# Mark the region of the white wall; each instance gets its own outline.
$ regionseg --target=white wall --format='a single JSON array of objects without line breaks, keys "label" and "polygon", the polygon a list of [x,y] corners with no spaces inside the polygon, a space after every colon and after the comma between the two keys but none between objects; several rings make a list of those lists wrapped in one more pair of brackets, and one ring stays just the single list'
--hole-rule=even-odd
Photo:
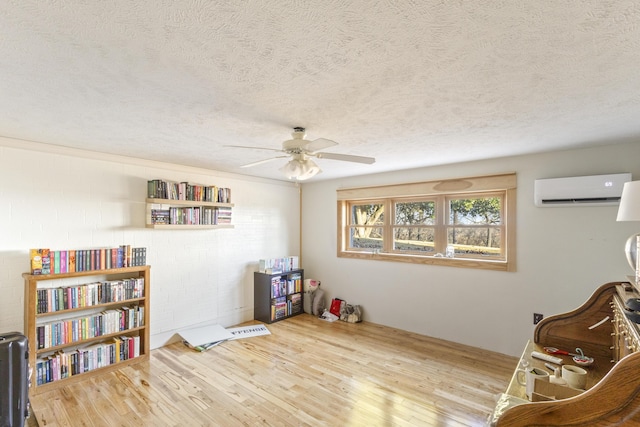
[{"label": "white wall", "polygon": [[[599,285],[611,281],[624,280],[632,271],[627,263],[623,249],[626,238],[640,231],[640,224],[616,222],[617,207],[592,207],[538,208],[533,205],[533,183],[534,179],[625,172],[632,172],[634,181],[640,179],[640,142],[618,145],[506,158],[304,184],[302,198],[302,251],[306,278],[319,279],[329,298],[338,297],[363,306],[365,320],[517,356],[533,333],[532,312],[547,315],[572,310],[584,302]],[[336,230],[337,226],[336,190],[342,188],[422,181],[508,172],[517,172],[517,271],[512,273],[390,262],[337,258]]]},{"label": "white wall", "polygon": [[[518,356],[525,341],[533,335],[532,312],[548,315],[573,309],[586,300],[595,288],[606,281],[622,280],[630,271],[621,248],[629,235],[640,232],[640,223],[615,223],[616,207],[542,208],[533,207],[533,179],[631,171],[635,180],[640,179],[640,143],[629,144],[500,159],[303,184],[303,240],[302,263],[307,278],[319,278],[330,297],[336,296],[364,306],[366,320]],[[111,156],[96,156],[72,150],[45,151],[48,147],[0,137],[0,332],[23,330],[23,283],[21,274],[29,270],[29,248],[68,249],[124,245],[147,246],[151,275],[151,330],[153,347],[164,344],[181,327],[212,323],[228,326],[253,318],[253,273],[260,258],[299,254],[299,190],[293,184]],[[511,273],[336,258],[336,189],[340,188],[470,176],[513,171],[518,173],[517,272]],[[156,178],[229,186],[233,193],[235,228],[230,230],[154,230],[144,228],[146,180]]]},{"label": "white wall", "polygon": [[[21,274],[29,271],[29,248],[69,249],[111,247],[126,244],[148,248],[147,262],[151,267],[151,347],[157,347],[172,339],[176,330],[188,326],[216,323],[230,326],[253,318],[253,274],[260,258],[299,254],[299,188],[291,183],[253,178],[154,162],[100,155],[2,138],[0,144],[0,332],[23,331],[23,281]],[[234,229],[202,230],[157,230],[145,228],[145,200],[148,179],[163,179],[229,187],[232,191]]]}]

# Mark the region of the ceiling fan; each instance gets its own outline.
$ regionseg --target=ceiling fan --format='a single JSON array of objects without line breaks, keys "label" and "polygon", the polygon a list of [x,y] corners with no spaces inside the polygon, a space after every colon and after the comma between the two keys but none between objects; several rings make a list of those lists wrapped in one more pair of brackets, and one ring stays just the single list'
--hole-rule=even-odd
[{"label": "ceiling fan", "polygon": [[376,158],[325,152],[320,151],[338,144],[328,139],[321,138],[311,141],[304,139],[305,133],[305,128],[301,127],[293,127],[292,139],[284,141],[281,149],[276,149],[260,147],[254,147],[231,145],[227,147],[244,148],[266,150],[284,153],[283,155],[243,165],[241,167],[245,168],[254,166],[282,158],[292,158],[289,162],[280,169],[289,179],[304,180],[311,178],[321,171],[315,162],[311,158],[338,160],[367,164],[373,164]]}]

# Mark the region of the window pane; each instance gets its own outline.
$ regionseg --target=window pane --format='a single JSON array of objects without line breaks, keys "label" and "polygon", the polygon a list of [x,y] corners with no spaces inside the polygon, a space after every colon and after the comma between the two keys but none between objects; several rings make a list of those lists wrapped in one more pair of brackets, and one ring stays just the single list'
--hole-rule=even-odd
[{"label": "window pane", "polygon": [[395,203],[395,225],[435,225],[435,201],[424,201],[422,202],[401,202]]},{"label": "window pane", "polygon": [[491,197],[489,198],[455,199],[449,200],[449,224],[454,225],[473,225],[486,224],[497,225],[501,224],[501,198],[497,197]]},{"label": "window pane", "polygon": [[435,233],[434,228],[428,227],[398,227],[394,229],[394,235],[393,250],[420,252],[426,253],[435,251],[434,244]]},{"label": "window pane", "polygon": [[453,227],[448,229],[448,244],[454,244],[455,254],[473,254],[493,256],[500,256],[501,237],[500,228],[496,227]]},{"label": "window pane", "polygon": [[382,225],[384,220],[384,205],[381,203],[374,203],[370,204],[355,204],[351,205],[351,225],[364,225],[369,226],[378,225]]},{"label": "window pane", "polygon": [[383,245],[382,237],[383,229],[380,227],[366,227],[350,227],[350,248],[357,249],[382,249]]}]

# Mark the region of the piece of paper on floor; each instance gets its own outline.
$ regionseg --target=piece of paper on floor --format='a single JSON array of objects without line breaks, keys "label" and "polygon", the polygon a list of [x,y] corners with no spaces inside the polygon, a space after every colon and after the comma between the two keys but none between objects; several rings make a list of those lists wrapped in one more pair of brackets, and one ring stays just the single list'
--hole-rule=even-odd
[{"label": "piece of paper on floor", "polygon": [[180,336],[192,346],[196,347],[231,339],[234,337],[229,331],[220,325],[216,324],[217,325],[210,325],[202,327],[181,330],[177,332]]},{"label": "piece of paper on floor", "polygon": [[252,325],[240,327],[228,328],[226,330],[233,334],[233,336],[231,339],[238,339],[258,336],[265,335],[269,335],[270,332],[263,323],[258,325]]}]

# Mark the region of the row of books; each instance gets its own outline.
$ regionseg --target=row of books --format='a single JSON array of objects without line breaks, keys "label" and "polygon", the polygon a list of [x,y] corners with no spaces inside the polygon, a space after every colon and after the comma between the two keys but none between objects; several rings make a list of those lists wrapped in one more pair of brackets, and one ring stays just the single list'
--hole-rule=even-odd
[{"label": "row of books", "polygon": [[35,372],[37,385],[40,385],[77,375],[124,361],[136,357],[140,356],[140,336],[135,336],[114,337],[110,342],[99,343],[67,353],[59,351],[50,356],[37,359]]},{"label": "row of books", "polygon": [[261,259],[259,261],[259,271],[268,274],[276,274],[291,271],[299,268],[298,256],[290,256],[288,257]]},{"label": "row of books", "polygon": [[216,209],[216,224],[229,224],[231,223],[232,215],[232,208],[230,207],[220,207]]},{"label": "row of books", "polygon": [[271,306],[271,319],[272,321],[281,319],[287,317],[287,304],[286,297],[280,297],[273,300]]},{"label": "row of books", "polygon": [[288,316],[296,314],[301,313],[303,309],[302,300],[302,294],[298,293],[284,297],[279,297],[272,300],[271,309],[271,320],[273,321],[282,319]]},{"label": "row of books", "polygon": [[36,327],[36,343],[38,349],[44,349],[60,345],[68,344],[91,338],[120,332],[145,325],[144,324],[144,307],[135,305],[130,307],[108,310],[91,315],[45,323]]},{"label": "row of books", "polygon": [[302,292],[302,279],[300,274],[296,274],[289,277],[279,276],[271,278],[271,297],[275,298],[291,294],[293,293]]},{"label": "row of books", "polygon": [[213,225],[227,223],[231,223],[231,208],[198,207],[171,207],[168,209],[151,209],[151,224],[161,225]]},{"label": "row of books", "polygon": [[85,307],[89,307],[97,305],[124,301],[144,297],[144,278],[134,278],[114,280],[77,285],[65,286],[54,288],[41,288],[37,289],[36,312],[40,314]]},{"label": "row of books", "polygon": [[287,297],[287,312],[291,315],[301,313],[303,309],[302,300],[302,296],[301,292],[296,294],[293,294]]},{"label": "row of books", "polygon": [[34,249],[30,249],[31,274],[36,275],[41,275],[69,273],[146,265],[146,248],[134,248],[129,245],[123,245],[113,248],[83,249],[66,250]]},{"label": "row of books", "polygon": [[153,198],[173,200],[203,201],[206,202],[231,203],[231,192],[230,188],[226,188],[214,186],[207,186],[196,184],[191,184],[187,182],[175,182],[156,179],[148,181],[148,197]]}]

